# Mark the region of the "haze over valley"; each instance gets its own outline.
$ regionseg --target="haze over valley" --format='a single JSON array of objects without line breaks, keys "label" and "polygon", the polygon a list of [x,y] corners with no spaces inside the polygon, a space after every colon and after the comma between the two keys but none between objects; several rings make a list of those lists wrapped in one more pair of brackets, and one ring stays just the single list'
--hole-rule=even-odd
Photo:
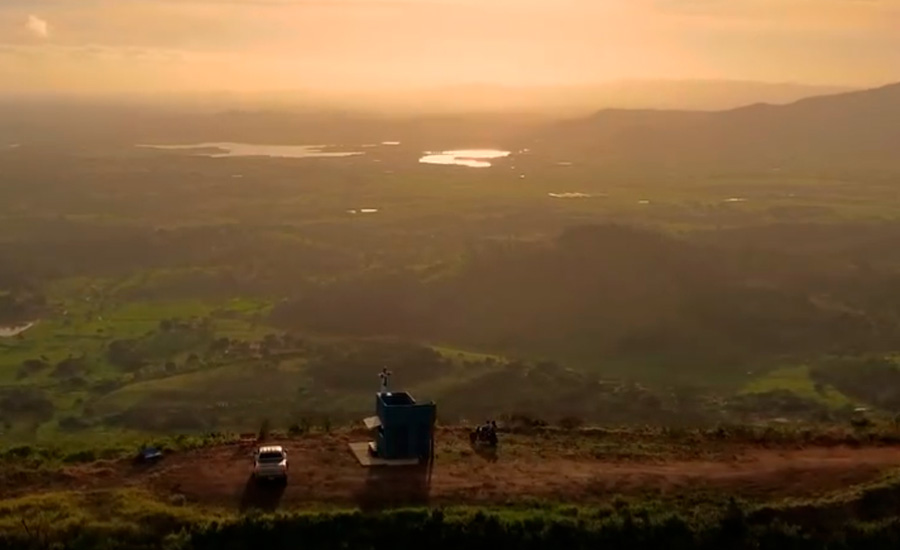
[{"label": "haze over valley", "polygon": [[[900,71],[900,7],[892,0],[730,0],[525,0],[336,0],[332,2],[279,0],[14,0],[0,4],[0,484],[0,547],[97,547],[243,548],[250,545],[370,548],[431,543],[456,550],[468,541],[520,548],[622,546],[706,548],[887,546],[895,540],[900,398]],[[426,468],[364,469],[348,448],[380,433],[371,417],[376,390],[436,403],[436,422],[412,433],[430,438]],[[271,445],[291,455],[291,485],[266,489],[248,477],[249,446]]]}]

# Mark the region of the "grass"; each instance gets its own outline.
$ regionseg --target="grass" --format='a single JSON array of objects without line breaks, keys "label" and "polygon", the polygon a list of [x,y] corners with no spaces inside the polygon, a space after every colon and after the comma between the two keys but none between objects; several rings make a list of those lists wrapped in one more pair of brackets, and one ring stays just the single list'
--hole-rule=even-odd
[{"label": "grass", "polygon": [[[133,301],[120,303],[118,298],[104,298],[118,283],[102,279],[73,278],[58,281],[50,285],[51,311],[30,330],[16,338],[0,339],[0,387],[33,389],[44,393],[57,410],[55,418],[31,428],[15,426],[2,435],[19,438],[30,430],[38,440],[62,436],[57,420],[65,416],[82,416],[86,405],[93,399],[91,385],[106,381],[118,384],[130,384],[133,375],[109,361],[108,346],[115,340],[138,340],[144,356],[160,369],[170,361],[184,369],[189,355],[204,356],[212,339],[222,337],[252,341],[277,331],[258,320],[268,314],[270,303],[259,299],[242,298],[222,301],[184,300],[164,301]],[[161,321],[175,320],[208,319],[212,334],[194,330],[161,330]],[[186,385],[196,396],[204,395],[203,386],[216,376],[198,374],[196,384],[189,374],[183,382],[177,377],[162,388],[168,390]],[[46,366],[23,375],[23,363],[40,359]],[[64,374],[56,372],[61,362],[73,358],[78,362],[73,370]],[[153,397],[149,393],[141,397],[141,385],[123,395],[136,399]],[[69,379],[78,380],[78,385],[66,384]],[[242,367],[233,361],[233,371]],[[225,364],[221,360],[213,367]]]},{"label": "grass", "polygon": [[[212,318],[214,336],[254,342],[279,331],[265,324],[273,303],[300,288],[305,280],[325,281],[375,266],[437,265],[456,258],[483,239],[545,239],[576,223],[625,222],[684,231],[765,224],[780,219],[773,209],[792,205],[820,209],[796,218],[804,222],[897,217],[891,186],[854,177],[769,172],[725,173],[731,167],[716,167],[707,174],[673,175],[647,166],[640,170],[598,166],[583,158],[564,168],[539,155],[524,155],[490,170],[476,171],[417,165],[415,159],[386,156],[377,168],[367,158],[327,163],[248,159],[209,160],[177,155],[120,158],[121,150],[97,151],[109,163],[70,158],[56,162],[6,165],[10,181],[45,181],[48,187],[9,186],[8,201],[0,206],[0,239],[26,252],[22,265],[44,265],[45,279],[38,281],[52,308],[46,317],[20,339],[0,339],[0,390],[25,386],[46,391],[59,413],[36,430],[38,439],[61,437],[59,417],[82,414],[90,403],[112,412],[153,400],[202,405],[233,399],[231,386],[243,386],[244,393],[287,395],[305,384],[302,365],[278,363],[276,373],[263,379],[252,371],[260,362],[219,358],[187,373],[182,364],[207,343],[151,335],[163,319]],[[541,355],[604,377],[639,379],[652,385],[707,384],[726,394],[736,388],[750,394],[782,389],[838,407],[850,402],[831,388],[818,392],[803,373],[787,369],[749,381],[744,369],[713,363],[698,365],[663,355],[598,363],[593,346],[582,349],[546,349]],[[135,378],[107,360],[107,346],[115,339],[143,339],[157,368],[172,360],[180,369]],[[119,230],[146,229],[154,245],[123,265],[94,252],[109,242],[118,244]],[[68,356],[86,356],[83,378],[88,387],[105,381],[126,385],[100,395],[89,388],[70,388],[51,374],[53,367]],[[481,367],[410,387],[423,399],[466,386],[484,372]],[[438,339],[434,349],[456,362],[481,362],[507,350],[466,350]],[[357,395],[305,395],[300,406],[353,409],[361,401]],[[43,244],[69,240],[101,243],[94,248],[42,261]],[[44,356],[51,365],[47,370],[19,379],[22,362]],[[587,200],[556,200],[548,192],[583,191],[597,196]],[[367,206],[381,209],[376,216],[350,216],[345,210]],[[238,281],[218,294],[205,283],[220,278]],[[728,197],[746,197],[748,202],[724,203]],[[196,185],[182,185],[188,176]]]},{"label": "grass", "polygon": [[[149,516],[164,516],[187,523],[236,519],[241,513],[225,509],[194,506],[178,497],[161,500],[159,496],[140,489],[121,488],[95,491],[58,491],[0,499],[0,533],[20,530],[23,523],[51,523],[55,526],[70,524],[99,523],[132,523],[137,525]],[[652,497],[637,495],[609,495],[605,505],[585,507],[552,500],[530,499],[488,508],[463,504],[443,507],[441,511],[445,519],[466,520],[477,514],[488,512],[512,521],[540,517],[545,519],[579,517],[587,520],[606,517],[615,510],[659,514],[666,512],[691,512],[684,507],[706,511],[720,507],[730,501],[729,494],[687,489],[676,494]],[[854,519],[854,513],[865,512],[870,518],[875,512],[887,517],[897,512],[892,507],[873,508],[876,499],[882,501],[900,498],[900,480],[897,473],[889,473],[876,480],[813,499],[788,498],[771,502],[745,503],[748,516],[768,514],[787,515],[797,510],[845,510],[845,522]],[[314,516],[324,513],[342,514],[354,511],[324,504],[317,508],[293,512],[283,512],[279,515]],[[399,512],[421,510],[421,508],[400,508]]]},{"label": "grass", "polygon": [[155,380],[132,384],[104,396],[97,404],[98,410],[108,412],[119,410],[142,401],[158,401],[162,400],[175,404],[181,402],[185,404],[208,402],[211,398],[226,401],[237,399],[260,401],[264,395],[266,400],[277,400],[294,394],[297,386],[302,379],[302,369],[286,365],[262,372],[253,368],[255,364],[244,362],[187,374],[171,376]]},{"label": "grass", "polygon": [[[460,544],[488,542],[504,547],[594,547],[598,541],[619,546],[702,548],[787,546],[791,540],[805,548],[826,548],[826,539],[865,548],[864,540],[891,541],[898,519],[895,505],[900,494],[900,484],[894,476],[818,499],[751,504],[730,499],[726,494],[712,493],[663,497],[621,497],[612,494],[605,505],[586,507],[551,501],[528,500],[492,507],[452,506],[434,510],[419,507],[401,508],[368,513],[325,506],[316,510],[271,513],[222,511],[195,507],[176,494],[165,501],[140,490],[125,489],[85,492],[60,492],[26,496],[0,501],[0,542],[16,540],[21,544],[62,540],[85,547],[104,536],[107,547],[128,547],[139,540],[157,547],[165,540],[169,548],[238,548],[251,539],[268,547],[286,547],[302,539],[307,547],[333,547],[340,541],[344,546],[359,544],[381,547],[373,541],[393,538],[394,547],[412,548],[426,540],[431,548],[458,548]],[[110,541],[119,541],[120,546],[110,546]]]},{"label": "grass", "polygon": [[[206,524],[214,521],[224,523],[237,521],[242,515],[238,512],[192,506],[177,497],[162,502],[155,496],[145,491],[130,489],[84,492],[54,492],[15,498],[0,501],[0,533],[14,533],[23,529],[23,523],[34,528],[49,528],[62,531],[77,525],[112,526],[136,528],[153,517],[158,521],[164,518],[172,525]],[[442,508],[440,514],[444,521],[465,523],[486,514],[508,523],[537,520],[550,521],[579,519],[589,522],[600,520],[619,511],[640,511],[644,513],[663,514],[671,504],[618,497],[614,506],[595,508],[574,506],[565,503],[532,499],[499,507],[488,508],[462,505]],[[342,509],[327,505],[317,509],[267,515],[271,518],[345,516],[356,512],[351,509]],[[383,512],[384,515],[431,514],[429,509],[409,507]],[[711,499],[711,503],[718,504],[718,500]]]},{"label": "grass", "polygon": [[121,489],[109,491],[71,492],[56,492],[0,501],[0,533],[7,535],[29,533],[64,533],[81,530],[87,527],[101,531],[126,531],[151,529],[172,530],[176,531],[182,526],[205,523],[225,518],[224,516],[211,511],[185,506],[181,500],[173,499],[168,502],[162,502],[146,492],[138,490]]},{"label": "grass", "polygon": [[810,378],[808,366],[802,366],[786,367],[769,372],[747,384],[739,393],[746,394],[756,394],[777,391],[788,391],[802,398],[818,402],[834,408],[842,408],[854,406],[854,402],[831,386],[819,387]]},{"label": "grass", "polygon": [[432,345],[431,347],[436,351],[440,353],[449,359],[462,362],[469,361],[479,362],[492,359],[499,361],[503,359],[501,356],[495,354],[480,352],[444,345]]},{"label": "grass", "polygon": [[[198,301],[136,301],[123,304],[68,295],[101,296],[116,284],[103,280],[69,279],[53,284],[52,295],[57,304],[56,312],[45,319],[24,337],[0,342],[0,383],[44,390],[57,409],[55,417],[34,427],[18,426],[3,435],[21,441],[30,430],[37,441],[85,439],[90,442],[100,437],[130,432],[113,427],[97,425],[86,431],[67,433],[58,422],[65,416],[82,417],[92,415],[115,415],[142,406],[192,415],[206,409],[218,409],[222,427],[238,428],[242,417],[256,418],[258,411],[278,405],[282,417],[295,407],[324,414],[338,414],[367,407],[369,395],[308,392],[298,399],[298,392],[309,385],[304,373],[304,357],[280,356],[271,360],[249,357],[208,356],[208,348],[213,338],[225,338],[251,343],[280,332],[264,324],[272,303],[256,299],[240,298],[217,302]],[[138,340],[143,356],[161,368],[162,363],[175,362],[179,371],[154,373],[151,379],[140,379],[110,362],[107,351],[112,340]],[[57,364],[67,358],[84,356],[77,375],[89,385],[107,381],[121,386],[98,396],[89,388],[71,389],[52,374]],[[424,397],[465,383],[481,374],[481,370],[451,375],[411,389]],[[160,323],[166,319],[209,319],[213,334],[161,330]],[[496,358],[490,355],[448,348],[439,349],[455,363]],[[19,376],[22,363],[42,357],[48,367],[24,377]],[[180,370],[188,366],[188,355],[200,356],[187,373]],[[314,341],[340,341],[310,336]]]}]

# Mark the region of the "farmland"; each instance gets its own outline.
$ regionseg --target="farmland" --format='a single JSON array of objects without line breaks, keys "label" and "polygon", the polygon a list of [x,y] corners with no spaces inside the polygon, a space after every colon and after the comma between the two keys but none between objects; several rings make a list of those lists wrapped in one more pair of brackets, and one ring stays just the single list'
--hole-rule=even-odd
[{"label": "farmland", "polygon": [[[522,151],[481,170],[416,164],[416,150],[404,145],[369,149],[365,156],[321,159],[209,158],[173,151],[123,149],[106,144],[65,151],[37,145],[3,153],[1,232],[4,324],[37,323],[24,332],[0,340],[0,428],[7,443],[123,437],[216,430],[254,429],[265,419],[282,428],[304,421],[348,422],[369,410],[374,374],[382,364],[394,369],[397,383],[421,397],[437,399],[445,422],[524,412],[552,423],[567,418],[621,425],[664,422],[691,426],[745,421],[847,422],[856,407],[889,419],[900,410],[883,388],[896,374],[897,335],[892,280],[898,262],[891,239],[900,230],[885,173],[833,171],[814,176],[806,170],[686,173],[677,181],[649,168],[598,167],[588,159],[564,164]],[[867,375],[850,386],[845,372],[865,363]],[[558,198],[549,195],[577,191],[590,197]]]},{"label": "farmland", "polygon": [[[590,120],[546,128],[535,139],[537,121],[462,122],[457,131],[417,125],[331,127],[335,153],[366,149],[363,155],[298,158],[205,156],[182,149],[138,148],[119,139],[37,139],[0,152],[0,327],[0,545],[74,546],[205,548],[299,536],[327,548],[337,533],[351,533],[373,547],[384,547],[383,529],[432,537],[436,547],[459,547],[471,540],[525,547],[682,542],[684,547],[748,547],[774,541],[820,548],[860,541],[886,545],[895,540],[900,400],[900,254],[896,161],[875,146],[848,158],[810,137],[802,154],[738,135],[751,150],[710,157],[702,145],[720,134],[716,114],[693,121],[694,145],[664,135],[641,150],[639,134],[603,141]],[[370,473],[353,462],[346,443],[364,437],[359,420],[371,413],[381,367],[392,370],[391,384],[438,406],[438,448],[432,471]],[[283,493],[259,493],[247,481],[248,453],[234,434],[259,431],[288,448],[298,472]],[[479,168],[418,163],[423,153],[452,147],[497,147],[511,152]],[[497,456],[480,455],[467,444],[467,429],[486,418],[500,421],[501,445]],[[133,455],[146,443],[165,450],[156,466],[137,467]],[[314,140],[298,126],[261,141]],[[235,139],[213,124],[203,140]]]}]

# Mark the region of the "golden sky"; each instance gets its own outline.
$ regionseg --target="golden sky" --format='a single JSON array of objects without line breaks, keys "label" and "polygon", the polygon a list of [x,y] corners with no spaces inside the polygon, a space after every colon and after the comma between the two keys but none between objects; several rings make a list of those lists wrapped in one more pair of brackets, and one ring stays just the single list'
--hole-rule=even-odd
[{"label": "golden sky", "polygon": [[514,85],[591,83],[632,78],[713,78],[850,85],[868,85],[900,80],[900,0],[0,0],[0,92],[38,90],[87,92],[228,90],[240,92],[307,88],[328,89],[485,83]]}]

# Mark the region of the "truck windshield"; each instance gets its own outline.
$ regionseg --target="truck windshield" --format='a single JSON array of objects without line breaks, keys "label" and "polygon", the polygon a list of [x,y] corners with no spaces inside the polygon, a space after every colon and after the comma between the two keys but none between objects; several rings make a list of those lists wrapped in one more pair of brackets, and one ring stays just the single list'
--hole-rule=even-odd
[{"label": "truck windshield", "polygon": [[258,458],[259,461],[268,463],[275,462],[280,462],[283,458],[283,454],[278,452],[266,452],[260,454]]}]

